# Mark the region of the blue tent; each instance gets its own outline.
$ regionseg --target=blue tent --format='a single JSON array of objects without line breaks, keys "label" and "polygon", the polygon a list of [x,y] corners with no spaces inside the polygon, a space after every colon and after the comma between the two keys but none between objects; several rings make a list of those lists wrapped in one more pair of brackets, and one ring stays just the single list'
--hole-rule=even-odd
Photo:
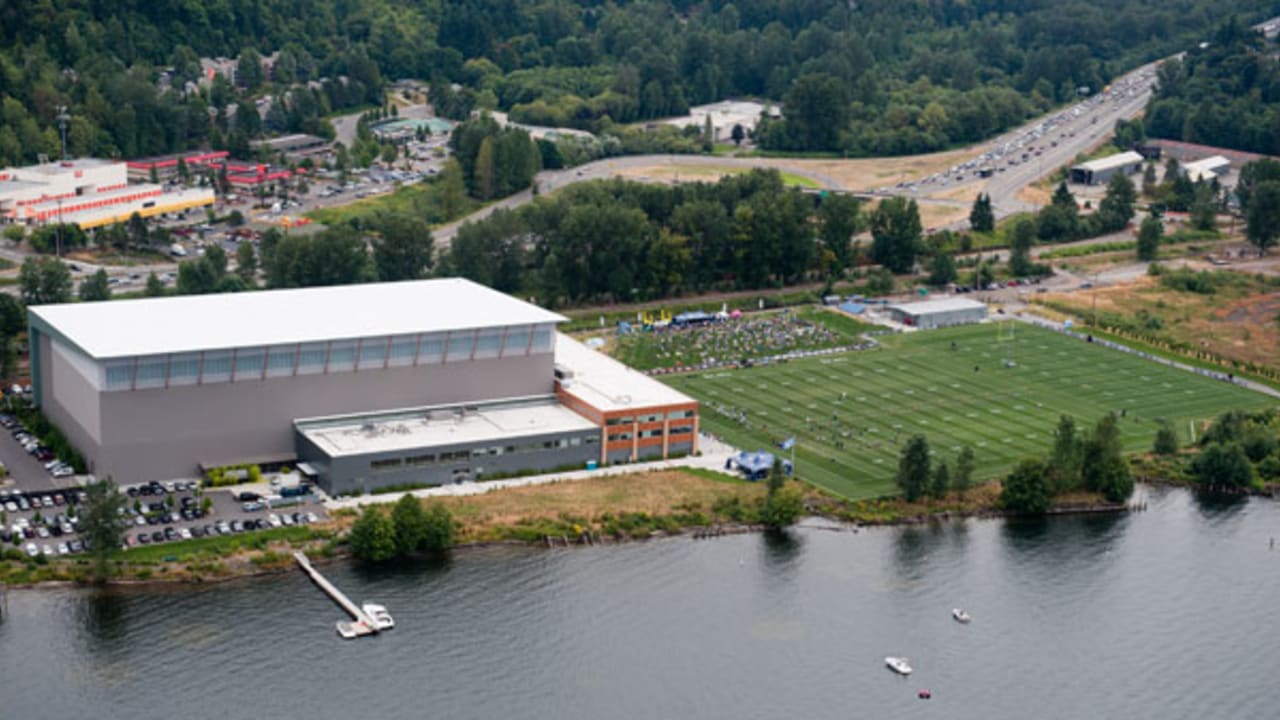
[{"label": "blue tent", "polygon": [[[753,452],[744,451],[733,457],[729,462],[737,465],[747,479],[754,481],[767,478],[773,466],[775,459],[774,454],[761,450]],[[792,474],[792,463],[784,458],[782,462],[785,474],[789,476]]]},{"label": "blue tent", "polygon": [[861,314],[865,312],[866,308],[863,304],[851,301],[843,303],[838,306],[840,310],[852,314]]}]

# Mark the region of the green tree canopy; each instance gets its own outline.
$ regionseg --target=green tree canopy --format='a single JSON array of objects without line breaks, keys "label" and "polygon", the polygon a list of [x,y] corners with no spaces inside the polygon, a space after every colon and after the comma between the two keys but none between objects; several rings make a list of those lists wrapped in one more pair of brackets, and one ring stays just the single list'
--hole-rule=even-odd
[{"label": "green tree canopy", "polygon": [[400,556],[410,556],[424,546],[426,531],[426,515],[420,499],[410,493],[406,493],[394,505],[391,514],[391,520],[394,532],[396,551]]},{"label": "green tree canopy", "polygon": [[81,301],[89,302],[110,300],[111,294],[111,289],[108,276],[104,268],[99,268],[96,272],[83,280],[78,288],[78,294]]},{"label": "green tree canopy", "polygon": [[971,229],[975,232],[992,232],[995,228],[995,218],[989,194],[981,193],[975,199],[969,217]]},{"label": "green tree canopy", "polygon": [[1123,458],[1123,449],[1117,417],[1114,413],[1109,413],[1100,419],[1083,444],[1081,458],[1081,475],[1085,488],[1102,493],[1111,503],[1125,500],[1131,495],[1134,484],[1127,462]]},{"label": "green tree canopy", "polygon": [[1042,462],[1035,459],[1027,459],[1020,462],[1005,479],[1002,486],[1001,503],[1004,508],[1011,511],[1032,514],[1042,514],[1048,510],[1050,503],[1050,488],[1045,476],[1046,470]]},{"label": "green tree canopy", "polygon": [[358,559],[375,563],[385,562],[397,556],[396,530],[391,520],[378,508],[370,506],[365,508],[361,515],[352,526],[348,539],[353,555]]},{"label": "green tree canopy", "polygon": [[1249,487],[1254,478],[1254,471],[1243,449],[1235,443],[1212,442],[1204,447],[1192,462],[1191,467],[1192,473],[1199,485],[1207,489],[1239,489]]},{"label": "green tree canopy", "polygon": [[922,228],[918,207],[914,199],[896,197],[883,200],[871,214],[870,225],[873,241],[870,254],[874,261],[895,273],[906,273],[913,269],[921,238]]},{"label": "green tree canopy", "polygon": [[124,540],[124,529],[120,522],[120,513],[126,502],[125,496],[121,495],[111,478],[85,484],[86,501],[79,511],[78,531],[89,547],[95,562],[95,573],[99,580],[105,580],[108,573],[108,557],[120,548]]},{"label": "green tree canopy", "polygon": [[930,487],[931,474],[930,469],[930,452],[927,439],[922,435],[915,435],[909,439],[901,450],[896,478],[896,484],[907,501],[914,502],[924,495]]},{"label": "green tree canopy", "polygon": [[1160,219],[1152,215],[1149,215],[1142,220],[1137,239],[1137,259],[1149,262],[1157,259],[1159,248],[1163,234],[1163,224]]}]

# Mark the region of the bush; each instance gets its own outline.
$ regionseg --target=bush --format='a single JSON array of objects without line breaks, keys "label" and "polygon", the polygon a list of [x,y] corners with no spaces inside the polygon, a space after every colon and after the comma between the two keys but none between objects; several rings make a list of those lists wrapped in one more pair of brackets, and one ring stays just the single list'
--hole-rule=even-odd
[{"label": "bush", "polygon": [[1232,443],[1213,442],[1205,447],[1192,463],[1192,474],[1201,486],[1208,489],[1225,488],[1239,489],[1247,487],[1253,482],[1253,470],[1244,451],[1238,444]]},{"label": "bush", "polygon": [[349,541],[352,552],[355,557],[362,560],[376,563],[385,562],[395,557],[397,553],[395,530],[391,520],[377,508],[367,507],[352,527],[349,537]]},{"label": "bush", "polygon": [[1162,420],[1156,434],[1153,446],[1153,452],[1160,455],[1170,455],[1174,454],[1178,451],[1179,445],[1175,430],[1170,422],[1166,420]]},{"label": "bush", "polygon": [[1048,510],[1050,497],[1048,485],[1045,475],[1045,467],[1042,461],[1034,459],[1029,459],[1021,461],[1004,481],[1001,497],[1001,504],[1007,510],[1035,514],[1042,514]]},{"label": "bush", "polygon": [[759,516],[760,522],[777,529],[785,528],[795,523],[804,514],[804,506],[802,494],[799,490],[793,487],[784,487],[774,492],[770,493],[762,505]]}]

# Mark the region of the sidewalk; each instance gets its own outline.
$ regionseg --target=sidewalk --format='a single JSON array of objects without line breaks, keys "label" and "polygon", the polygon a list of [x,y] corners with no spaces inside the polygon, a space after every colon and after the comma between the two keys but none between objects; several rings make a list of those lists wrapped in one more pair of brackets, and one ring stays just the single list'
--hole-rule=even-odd
[{"label": "sidewalk", "polygon": [[325,500],[325,507],[331,511],[347,508],[356,509],[364,505],[382,503],[394,503],[407,493],[420,498],[477,495],[497,490],[644,472],[682,467],[693,467],[714,470],[723,472],[727,460],[738,453],[737,449],[704,433],[699,436],[700,457],[688,456],[682,458],[614,465],[594,470],[578,470],[566,472],[480,482],[471,481],[452,485],[446,485],[409,491]]}]

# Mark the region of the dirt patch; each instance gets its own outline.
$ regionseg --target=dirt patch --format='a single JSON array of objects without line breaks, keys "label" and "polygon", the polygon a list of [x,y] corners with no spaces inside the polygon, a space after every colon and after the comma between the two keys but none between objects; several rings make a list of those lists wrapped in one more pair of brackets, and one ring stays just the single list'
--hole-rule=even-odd
[{"label": "dirt patch", "polygon": [[1051,194],[1048,190],[1032,185],[1028,185],[1018,192],[1016,196],[1018,200],[1038,206],[1045,206],[1051,203]]},{"label": "dirt patch", "polygon": [[712,480],[676,470],[592,478],[591,479],[507,489],[482,495],[440,498],[462,525],[462,538],[481,536],[492,526],[514,525],[531,518],[555,519],[564,516],[595,518],[602,510],[616,514],[631,513],[666,514],[679,505],[695,505],[707,510],[716,499],[727,496],[738,496],[745,500],[762,497],[766,488],[761,484]]},{"label": "dirt patch", "polygon": [[1150,318],[1148,331],[1171,342],[1204,350],[1232,360],[1274,367],[1280,364],[1280,293],[1258,282],[1237,289],[1225,290],[1211,296],[1167,289],[1154,278],[1145,277],[1126,284],[1080,292],[1045,294],[1042,298],[1055,307],[1071,311],[1085,319],[1096,309],[1099,313],[1113,313],[1129,318]]},{"label": "dirt patch", "polygon": [[918,202],[922,226],[926,228],[938,228],[962,221],[969,217],[970,208],[951,204],[931,203],[927,201]]}]

